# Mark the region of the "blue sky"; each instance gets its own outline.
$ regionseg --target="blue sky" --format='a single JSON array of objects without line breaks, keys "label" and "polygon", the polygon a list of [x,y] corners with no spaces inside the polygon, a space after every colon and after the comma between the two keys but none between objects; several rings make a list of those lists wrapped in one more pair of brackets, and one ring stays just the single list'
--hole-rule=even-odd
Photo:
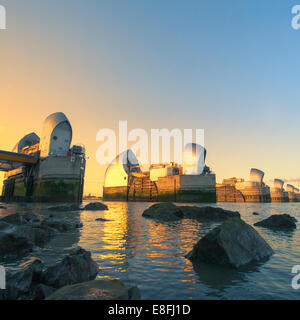
[{"label": "blue sky", "polygon": [[[103,181],[103,168],[99,168],[99,176],[89,178],[96,169],[95,154],[97,147],[95,137],[98,130],[104,127],[116,128],[119,120],[128,120],[131,128],[204,128],[208,163],[217,174],[217,181],[230,176],[241,176],[247,178],[251,166],[265,170],[267,179],[298,177],[300,154],[298,146],[300,129],[298,124],[300,112],[298,99],[300,59],[300,31],[291,29],[292,7],[300,2],[284,0],[221,0],[215,1],[151,0],[0,0],[7,9],[8,30],[0,34],[0,58],[6,65],[12,86],[16,85],[13,74],[20,79],[26,79],[23,69],[31,70],[25,88],[20,80],[18,84],[26,94],[23,103],[16,99],[15,107],[30,126],[38,127],[48,113],[54,111],[65,111],[71,119],[79,139],[83,137],[90,153],[90,171],[86,171],[92,187],[98,181]],[[7,126],[14,126],[14,119],[5,121]],[[33,113],[37,117],[30,121]]]}]

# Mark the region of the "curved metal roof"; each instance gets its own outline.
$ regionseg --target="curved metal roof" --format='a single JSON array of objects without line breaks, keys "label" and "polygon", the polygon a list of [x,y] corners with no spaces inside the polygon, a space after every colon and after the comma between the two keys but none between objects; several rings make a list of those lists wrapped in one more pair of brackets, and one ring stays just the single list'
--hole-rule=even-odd
[{"label": "curved metal roof", "polygon": [[130,168],[133,166],[138,166],[139,164],[137,157],[131,149],[129,149],[119,154],[110,164],[107,169],[109,169],[110,166],[115,165],[121,165],[123,166],[125,171],[128,173],[130,172]]},{"label": "curved metal roof", "polygon": [[293,185],[289,184],[286,185],[286,190],[289,192],[294,192],[295,187]]},{"label": "curved metal roof", "polygon": [[40,142],[40,138],[33,132],[32,133],[25,135],[15,146],[12,151],[17,153],[21,153],[21,151],[24,147],[28,146],[29,147],[36,144]]},{"label": "curved metal roof", "polygon": [[255,168],[251,168],[250,173],[250,180],[251,182],[255,182],[262,183],[263,182],[264,172],[260,170]]},{"label": "curved metal roof", "polygon": [[140,172],[139,164],[138,160],[133,151],[129,149],[119,154],[109,165],[106,170],[105,174],[105,178],[104,187],[123,186],[127,185],[127,178],[130,172],[132,167],[137,167],[133,169],[137,172]]},{"label": "curved metal roof", "polygon": [[67,122],[70,126],[72,130],[71,124],[65,114],[61,112],[57,112],[50,115],[45,119],[43,126],[43,135],[44,133],[46,134],[53,131],[60,123]]},{"label": "curved metal roof", "polygon": [[41,152],[41,156],[48,156],[50,145],[51,136],[56,127],[64,123],[65,123],[69,126],[70,132],[70,142],[71,144],[72,136],[72,128],[70,123],[68,119],[65,114],[61,112],[57,112],[50,115],[45,119],[43,126],[40,147]]},{"label": "curved metal roof", "polygon": [[280,179],[274,179],[274,187],[277,188],[282,189],[284,184],[284,181]]}]

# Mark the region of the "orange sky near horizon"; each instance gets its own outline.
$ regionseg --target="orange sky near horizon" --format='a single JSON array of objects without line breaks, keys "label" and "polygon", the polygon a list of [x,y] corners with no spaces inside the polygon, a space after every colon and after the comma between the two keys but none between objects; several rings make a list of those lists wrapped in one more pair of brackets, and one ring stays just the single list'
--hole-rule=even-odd
[{"label": "orange sky near horizon", "polygon": [[[212,34],[200,25],[196,36],[188,37],[195,27],[189,24],[191,12],[187,11],[184,23],[178,25],[183,11],[170,13],[167,6],[165,12],[171,20],[168,24],[154,7],[145,20],[141,18],[140,12],[132,19],[133,11],[128,7],[127,11],[109,8],[110,4],[94,2],[94,6],[104,6],[96,12],[89,11],[84,2],[73,7],[67,2],[62,3],[68,10],[54,10],[60,2],[47,1],[20,3],[6,0],[9,17],[8,29],[0,31],[0,61],[1,65],[0,84],[0,150],[11,150],[24,135],[34,131],[40,136],[44,119],[53,112],[65,112],[73,128],[73,144],[79,143],[85,145],[87,156],[86,176],[84,194],[101,195],[106,166],[99,165],[96,160],[96,152],[101,143],[96,141],[96,133],[103,128],[112,128],[118,134],[119,120],[128,120],[128,129],[141,128],[146,130],[166,128],[170,130],[174,128],[205,129],[206,162],[216,174],[218,182],[233,176],[248,179],[251,167],[264,170],[266,183],[275,178],[295,180],[299,177],[299,166],[300,152],[298,148],[299,127],[294,112],[284,112],[289,108],[296,107],[291,103],[286,103],[287,96],[295,99],[287,88],[281,84],[273,83],[269,80],[278,79],[281,69],[276,69],[277,61],[271,61],[269,55],[259,56],[259,62],[251,60],[257,50],[256,45],[251,52],[240,43],[244,36],[223,44],[224,57],[215,50],[219,33]],[[266,66],[266,71],[254,72],[253,65],[261,67],[260,63]],[[257,32],[249,35],[251,41],[257,40]],[[137,10],[143,10],[138,7],[147,3],[134,2]],[[298,72],[288,68],[287,76]],[[0,173],[0,191],[2,187],[3,173]],[[77,17],[84,14],[84,25]],[[226,40],[231,40],[229,29]],[[288,58],[279,57],[281,61],[288,61]],[[196,15],[195,22],[202,23]],[[244,45],[252,43],[246,39]],[[280,40],[274,38],[274,44]],[[177,28],[174,34],[173,26]]]}]

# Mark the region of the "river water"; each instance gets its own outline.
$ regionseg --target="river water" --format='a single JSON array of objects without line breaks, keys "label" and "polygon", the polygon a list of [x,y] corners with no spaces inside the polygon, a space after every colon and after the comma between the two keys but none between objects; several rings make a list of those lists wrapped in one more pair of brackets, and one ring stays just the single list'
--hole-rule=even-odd
[{"label": "river water", "polygon": [[[119,279],[129,286],[138,285],[143,299],[300,299],[300,290],[292,289],[291,282],[294,275],[291,271],[294,265],[300,265],[300,226],[293,232],[276,231],[260,228],[255,228],[275,251],[275,255],[265,262],[238,270],[222,267],[202,264],[194,266],[184,255],[190,251],[197,240],[218,224],[212,223],[201,223],[193,220],[185,219],[181,221],[166,223],[160,223],[142,217],[142,212],[152,204],[149,203],[104,202],[110,208],[106,211],[86,211],[66,213],[60,213],[73,221],[80,221],[84,224],[82,229],[58,235],[42,250],[31,253],[30,256],[38,256],[45,260],[46,265],[55,262],[61,250],[68,250],[78,244],[91,252],[93,259],[97,261],[99,265],[98,279]],[[230,210],[239,211],[243,220],[252,225],[256,222],[273,214],[287,213],[295,217],[300,221],[300,203],[261,203],[257,204],[243,203],[218,203],[211,206],[218,206]],[[0,209],[0,217],[16,212],[31,212],[41,216],[49,214],[46,204],[4,204],[7,209]],[[0,263],[6,266],[14,266],[28,257],[23,257],[17,260],[8,260],[0,257]],[[110,221],[95,221],[99,217]],[[260,212],[259,216],[253,215],[253,211]]]}]

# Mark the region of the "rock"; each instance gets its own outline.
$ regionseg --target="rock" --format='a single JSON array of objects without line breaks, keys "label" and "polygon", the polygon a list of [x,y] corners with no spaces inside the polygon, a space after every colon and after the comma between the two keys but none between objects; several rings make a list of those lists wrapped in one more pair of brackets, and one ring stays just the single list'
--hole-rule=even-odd
[{"label": "rock", "polygon": [[91,258],[91,253],[85,250],[80,247],[74,249],[59,262],[47,268],[43,273],[41,282],[51,287],[58,288],[68,285],[86,281],[92,280],[97,276],[98,270],[98,266],[96,262]]},{"label": "rock", "polygon": [[213,221],[215,222],[220,221],[224,221],[230,218],[234,218],[235,217],[240,218],[240,216],[239,212],[227,210],[223,209],[223,208],[207,206],[200,207],[194,206],[180,206],[179,208],[181,209],[184,215],[184,218],[200,220],[201,221]]},{"label": "rock", "polygon": [[254,224],[255,226],[259,226],[275,230],[293,230],[296,228],[296,224],[297,220],[293,217],[287,214],[281,214],[279,215],[273,215],[265,219]]},{"label": "rock", "polygon": [[37,226],[33,225],[17,225],[9,224],[3,221],[0,221],[0,254],[6,255],[7,254],[13,255],[18,254],[24,254],[32,251],[34,246],[44,246],[47,241],[49,241],[52,236],[54,231],[48,228],[41,228]]},{"label": "rock", "polygon": [[57,231],[62,232],[70,231],[83,226],[81,222],[73,223],[69,222],[64,218],[52,216],[41,221],[33,214],[23,214],[16,213],[0,219],[0,254],[9,254],[13,255],[18,254],[24,254],[32,251],[33,247],[36,246],[43,247]]},{"label": "rock", "polygon": [[100,202],[93,202],[88,204],[82,209],[85,210],[89,210],[93,211],[100,210],[108,210],[108,207],[104,204]]},{"label": "rock", "polygon": [[181,220],[184,216],[184,215],[180,207],[178,207],[172,203],[159,203],[151,206],[143,212],[142,216],[146,218],[149,218],[160,221],[172,221]]},{"label": "rock", "polygon": [[82,209],[77,205],[75,204],[71,204],[69,205],[62,205],[50,207],[49,206],[48,210],[53,211],[61,212],[74,211],[78,211]]},{"label": "rock", "polygon": [[137,286],[135,286],[128,289],[128,299],[131,300],[139,300],[141,299],[141,295],[140,291]]},{"label": "rock", "polygon": [[63,218],[57,217],[50,215],[49,217],[43,220],[42,219],[41,226],[43,228],[51,228],[56,230],[60,232],[64,232],[69,231],[75,229],[77,225],[75,224],[70,223],[70,222]]},{"label": "rock", "polygon": [[[102,280],[95,280],[91,281],[68,286],[66,286],[58,290],[51,295],[45,300],[129,300],[129,296],[127,290],[125,286],[121,281],[117,280],[112,280],[108,281]],[[136,298],[138,294],[138,289],[133,289]]]},{"label": "rock", "polygon": [[53,229],[45,227],[45,228],[41,227],[31,226],[26,225],[24,226],[20,226],[16,228],[16,233],[23,237],[27,238],[30,241],[35,245],[38,246],[43,247],[51,238],[55,232]]},{"label": "rock", "polygon": [[186,257],[194,262],[202,262],[212,264],[217,264],[235,267],[236,268],[251,262],[256,262],[267,258],[273,254],[273,250],[263,238],[258,233],[255,229],[239,218],[233,218],[226,221],[221,225],[215,228],[202,238],[198,242],[190,253]]},{"label": "rock", "polygon": [[44,299],[53,293],[56,289],[66,285],[90,280],[95,278],[98,272],[98,266],[91,258],[91,254],[80,247],[74,249],[59,262],[43,270],[44,265],[43,261],[34,257],[19,265],[17,269],[7,268],[7,281],[6,283],[7,289],[1,292],[0,300],[39,300]]},{"label": "rock", "polygon": [[33,250],[33,245],[34,245],[32,241],[30,241],[27,237],[23,236],[13,227],[14,228],[10,228],[0,231],[0,255],[20,255],[25,254]]},{"label": "rock", "polygon": [[35,257],[31,257],[31,258],[19,265],[19,267],[25,270],[26,269],[30,269],[32,272],[32,280],[35,281],[39,281],[41,277],[43,270],[44,263],[43,262],[41,259]]},{"label": "rock", "polygon": [[259,213],[257,212],[253,212],[253,215],[259,215]]},{"label": "rock", "polygon": [[230,218],[235,217],[240,217],[240,214],[237,212],[231,211],[216,207],[204,206],[206,207],[188,206],[177,206],[172,203],[160,203],[153,205],[144,211],[142,215],[147,218],[150,218],[161,221],[174,221],[179,220],[185,218],[190,219],[194,219],[202,221],[223,221]]},{"label": "rock", "polygon": [[8,229],[12,229],[13,227],[12,225],[5,222],[0,219],[0,231],[3,231]]},{"label": "rock", "polygon": [[39,222],[39,220],[37,216],[33,214],[28,213],[26,214],[15,213],[4,217],[0,220],[3,222],[4,222],[16,225],[20,225]]},{"label": "rock", "polygon": [[38,281],[41,275],[42,270],[43,266],[43,262],[37,258],[32,258],[19,266],[20,270],[15,270],[7,269],[6,276],[6,286],[7,288],[5,294],[5,299],[8,300],[27,299],[31,299],[31,288],[34,281]]},{"label": "rock", "polygon": [[81,228],[83,227],[83,223],[79,222],[81,223],[76,223],[75,226],[75,228],[78,228],[76,229]]},{"label": "rock", "polygon": [[50,296],[54,291],[55,293],[55,288],[50,287],[46,285],[40,283],[38,284],[33,286],[31,290],[32,299],[35,300],[43,300]]}]

